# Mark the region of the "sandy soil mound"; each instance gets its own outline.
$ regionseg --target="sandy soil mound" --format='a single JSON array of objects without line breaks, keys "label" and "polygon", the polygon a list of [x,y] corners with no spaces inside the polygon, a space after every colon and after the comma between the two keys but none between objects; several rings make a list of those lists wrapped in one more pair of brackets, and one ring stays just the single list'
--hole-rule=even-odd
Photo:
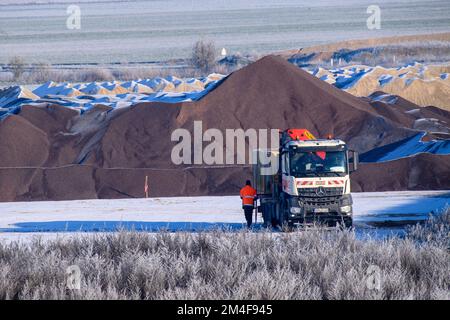
[{"label": "sandy soil mound", "polygon": [[399,96],[384,93],[384,92],[377,91],[368,97],[368,100],[375,112],[405,127],[417,130],[438,133],[445,133],[450,132],[450,125],[449,121],[450,117],[450,112],[433,106],[421,107]]},{"label": "sandy soil mound", "polygon": [[376,146],[389,143],[410,135],[409,130],[400,127],[389,119],[380,117],[369,103],[340,90],[318,79],[307,72],[293,65],[278,57],[268,56],[228,77],[221,85],[192,107],[182,109],[179,120],[185,122],[191,119],[202,119],[206,122],[208,127],[221,128],[273,128],[306,127],[318,137],[325,137],[329,134],[344,139],[353,147],[363,152]]},{"label": "sandy soil mound", "polygon": [[0,167],[38,167],[43,165],[49,156],[50,146],[49,140],[45,132],[31,123],[21,116],[12,115],[1,121],[0,129]]},{"label": "sandy soil mound", "polygon": [[405,68],[389,68],[376,67],[365,75],[350,88],[347,91],[358,96],[367,96],[375,91],[380,90],[390,94],[399,95],[408,100],[420,106],[434,105],[450,111],[450,103],[449,99],[450,93],[450,78],[448,77],[450,70],[450,66],[425,66],[420,64],[416,64]]},{"label": "sandy soil mound", "polygon": [[111,120],[96,152],[91,153],[84,163],[110,168],[119,167],[138,168],[159,167],[174,167],[169,156],[174,143],[169,140],[173,128],[182,127],[192,132],[193,122],[202,120],[204,129],[215,128],[222,130],[240,128],[271,128],[308,127],[317,137],[325,137],[329,134],[343,139],[349,143],[351,147],[361,152],[367,151],[379,146],[400,140],[413,135],[414,131],[401,127],[399,123],[380,116],[371,104],[329,85],[300,69],[277,57],[267,57],[231,75],[216,89],[197,102],[170,105],[151,103],[138,104],[120,116]]},{"label": "sandy soil mound", "polygon": [[[449,113],[433,107],[422,108],[401,98],[383,100],[381,92],[373,98],[358,98],[323,81],[278,57],[269,56],[231,75],[199,101],[174,103],[139,103],[130,107],[117,108],[97,105],[84,112],[60,106],[24,106],[17,115],[9,115],[0,122],[0,201],[25,200],[134,197],[143,197],[143,185],[146,174],[151,178],[150,195],[155,196],[234,194],[245,179],[250,177],[250,168],[240,166],[217,168],[191,168],[175,166],[170,159],[172,147],[171,134],[175,128],[186,128],[192,132],[193,122],[201,120],[204,128],[230,129],[306,127],[320,138],[331,134],[348,142],[353,149],[363,152],[418,134],[417,121],[424,119],[437,119],[439,125],[448,126],[450,119]],[[379,164],[362,165],[360,171],[355,174],[355,190],[373,191],[386,190],[391,185],[390,190],[450,188],[448,176],[448,156],[420,155],[406,159]]]},{"label": "sandy soil mound", "polygon": [[382,191],[405,190],[430,190],[437,189],[450,190],[450,156],[441,156],[430,154],[420,154],[416,156],[382,163],[362,164],[359,169],[351,175],[352,191],[356,192],[361,191]]},{"label": "sandy soil mound", "polygon": [[400,96],[422,107],[431,105],[450,110],[450,101],[448,97],[450,96],[450,65],[426,65],[418,63],[398,68],[385,68],[380,66],[372,67],[360,65],[342,67],[331,70],[320,68],[315,69],[311,73],[322,80],[346,91],[358,97],[366,97],[377,91],[382,91],[394,95]]}]

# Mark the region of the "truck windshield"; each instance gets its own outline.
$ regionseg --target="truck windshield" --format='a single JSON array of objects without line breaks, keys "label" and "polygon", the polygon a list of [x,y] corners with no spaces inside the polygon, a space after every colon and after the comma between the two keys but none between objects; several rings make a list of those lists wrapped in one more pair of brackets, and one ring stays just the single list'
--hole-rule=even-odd
[{"label": "truck windshield", "polygon": [[296,177],[301,177],[317,175],[318,176],[339,176],[347,173],[347,159],[345,151],[326,151],[303,152],[295,151],[290,153],[290,174]]}]

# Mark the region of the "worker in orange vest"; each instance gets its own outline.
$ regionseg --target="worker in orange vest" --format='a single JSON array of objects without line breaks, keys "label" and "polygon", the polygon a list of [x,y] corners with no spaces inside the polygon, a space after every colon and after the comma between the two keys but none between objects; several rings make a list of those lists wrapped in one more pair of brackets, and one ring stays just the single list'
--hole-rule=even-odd
[{"label": "worker in orange vest", "polygon": [[257,193],[255,189],[251,186],[251,184],[250,180],[246,180],[246,184],[240,191],[240,196],[242,200],[242,204],[248,228],[250,228],[250,227],[252,223],[252,218],[254,207],[254,203],[257,198]]}]

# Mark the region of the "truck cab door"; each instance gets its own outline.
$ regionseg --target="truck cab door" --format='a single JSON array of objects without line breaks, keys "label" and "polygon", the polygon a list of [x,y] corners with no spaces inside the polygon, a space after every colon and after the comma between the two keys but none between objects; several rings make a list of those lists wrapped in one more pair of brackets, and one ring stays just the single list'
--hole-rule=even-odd
[{"label": "truck cab door", "polygon": [[350,173],[356,171],[358,167],[359,163],[359,153],[353,150],[349,150],[348,152],[349,164],[349,171]]},{"label": "truck cab door", "polygon": [[295,177],[290,176],[289,159],[289,154],[290,153],[286,152],[282,154],[281,162],[282,184],[282,191],[290,195],[295,195],[296,193]]}]

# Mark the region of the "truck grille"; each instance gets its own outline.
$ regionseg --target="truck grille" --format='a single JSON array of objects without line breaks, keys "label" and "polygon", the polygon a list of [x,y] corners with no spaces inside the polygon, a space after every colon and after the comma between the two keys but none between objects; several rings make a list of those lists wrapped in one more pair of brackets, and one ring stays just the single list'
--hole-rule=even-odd
[{"label": "truck grille", "polygon": [[334,205],[338,205],[339,201],[343,194],[343,188],[321,188],[321,193],[318,188],[305,188],[303,189],[298,189],[299,195],[299,204],[303,206],[324,207]]}]

